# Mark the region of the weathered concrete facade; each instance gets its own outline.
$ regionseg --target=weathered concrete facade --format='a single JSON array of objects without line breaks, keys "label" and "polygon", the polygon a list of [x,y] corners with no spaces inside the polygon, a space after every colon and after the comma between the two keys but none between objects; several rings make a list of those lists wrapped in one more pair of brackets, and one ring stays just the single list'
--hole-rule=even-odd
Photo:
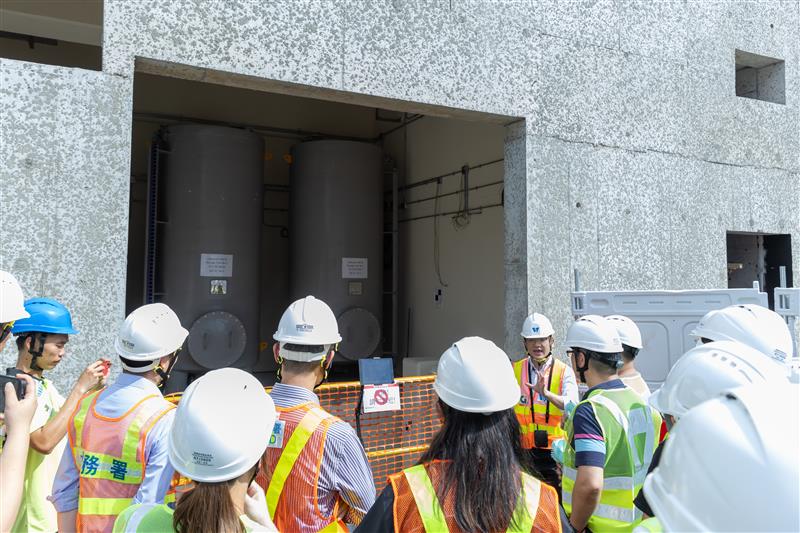
[{"label": "weathered concrete facade", "polygon": [[[124,310],[132,88],[135,69],[165,75],[445,116],[480,116],[506,123],[506,346],[517,346],[518,323],[528,310],[539,310],[554,318],[561,338],[569,321],[568,295],[575,267],[582,271],[584,289],[666,289],[722,287],[726,284],[725,231],[791,233],[794,271],[800,270],[800,12],[799,2],[568,2],[457,0],[404,1],[218,1],[106,0],[102,73],[0,59],[0,268],[12,270],[29,292],[59,297],[80,316],[83,334],[74,338],[74,363],[62,365],[56,377],[65,377],[94,356],[112,354],[112,338]],[[735,96],[734,49],[785,60],[786,105],[779,105]]]}]

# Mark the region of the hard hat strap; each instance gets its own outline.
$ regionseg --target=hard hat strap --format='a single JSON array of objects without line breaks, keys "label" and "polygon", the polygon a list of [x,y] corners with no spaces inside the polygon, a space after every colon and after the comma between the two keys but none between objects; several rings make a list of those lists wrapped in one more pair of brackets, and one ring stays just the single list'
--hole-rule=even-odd
[{"label": "hard hat strap", "polygon": [[[26,337],[31,338],[29,352],[32,357],[30,366],[32,370],[39,371],[45,370],[39,366],[37,360],[42,356],[47,335],[46,333],[40,332],[32,332]],[[36,344],[37,338],[38,336],[39,345],[37,350]]]},{"label": "hard hat strap", "polygon": [[161,378],[161,382],[158,385],[159,389],[163,388],[168,380],[170,376],[172,370],[177,361],[179,352],[182,350],[179,348],[170,355],[170,361],[166,370],[162,369],[160,365],[157,365],[154,370],[157,375]]}]

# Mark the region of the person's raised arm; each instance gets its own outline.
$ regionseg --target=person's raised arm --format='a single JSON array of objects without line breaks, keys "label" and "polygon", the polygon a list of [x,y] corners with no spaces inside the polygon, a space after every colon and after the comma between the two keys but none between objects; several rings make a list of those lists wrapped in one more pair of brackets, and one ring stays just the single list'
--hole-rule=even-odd
[{"label": "person's raised arm", "polygon": [[85,368],[63,405],[56,415],[44,425],[34,430],[30,435],[30,444],[33,449],[42,454],[50,454],[66,434],[68,421],[70,416],[77,406],[81,398],[90,391],[102,386],[104,373],[106,365],[104,360],[99,359]]},{"label": "person's raised arm", "polygon": [[17,377],[26,381],[26,391],[25,396],[22,400],[18,400],[13,386],[10,382],[5,385],[5,411],[3,415],[7,435],[3,451],[0,455],[0,531],[9,531],[15,520],[21,502],[29,441],[30,424],[36,410],[36,387],[31,377],[19,373]]}]

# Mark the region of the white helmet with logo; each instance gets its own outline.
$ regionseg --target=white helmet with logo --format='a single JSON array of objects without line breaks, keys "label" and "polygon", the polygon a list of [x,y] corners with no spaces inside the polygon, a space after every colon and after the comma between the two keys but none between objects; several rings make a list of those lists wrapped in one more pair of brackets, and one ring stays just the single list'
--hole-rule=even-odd
[{"label": "white helmet with logo", "polygon": [[715,341],[724,340],[737,341],[757,349],[780,364],[786,364],[788,360],[792,358],[794,349],[790,330],[782,317],[773,311],[761,306],[749,304],[731,306],[718,310],[714,310],[706,314],[691,333],[695,338]]},{"label": "white helmet with logo", "polygon": [[[333,345],[339,343],[342,339],[339,333],[337,320],[331,309],[326,303],[311,296],[307,296],[292,303],[286,310],[280,320],[278,328],[273,338],[280,343],[280,356],[285,359],[306,362],[317,361],[323,359]],[[323,351],[311,353],[287,350],[283,347],[287,344],[307,346],[323,346]]]},{"label": "white helmet with logo", "polygon": [[526,318],[522,326],[521,336],[526,339],[539,339],[549,337],[554,334],[554,329],[549,319],[541,313],[533,313]]},{"label": "white helmet with logo", "polygon": [[0,270],[0,323],[8,323],[25,318],[29,318],[30,314],[25,310],[23,293],[20,285],[16,279],[11,273]]},{"label": "white helmet with logo", "polygon": [[644,495],[666,531],[800,531],[800,471],[798,467],[800,404],[797,385],[781,385],[755,386],[751,385],[733,389],[692,409],[675,427],[666,443],[659,465],[644,481]]},{"label": "white helmet with logo", "polygon": [[643,348],[643,343],[640,330],[634,321],[627,317],[622,315],[610,315],[605,318],[616,328],[622,344],[639,350]]},{"label": "white helmet with logo", "polygon": [[479,337],[467,337],[456,342],[440,357],[435,381],[433,386],[439,397],[444,403],[455,409],[467,412],[489,414],[512,408],[519,401],[519,389],[510,360],[505,352],[490,341]]},{"label": "white helmet with logo", "polygon": [[175,312],[164,303],[155,303],[142,306],[133,311],[124,321],[115,340],[115,349],[118,355],[126,360],[141,362],[152,361],[152,365],[139,366],[129,366],[122,362],[123,368],[133,373],[144,373],[156,367],[160,358],[171,354],[180,348],[188,335],[188,331],[182,327]]},{"label": "white helmet with logo", "polygon": [[168,451],[170,463],[178,472],[194,481],[205,482],[220,482],[235,479],[248,471],[257,464],[266,449],[276,416],[274,403],[257,379],[245,371],[232,368],[224,368],[209,372],[190,384],[180,400],[170,433]]},{"label": "white helmet with logo", "polygon": [[649,397],[649,404],[660,412],[680,418],[696,406],[718,395],[728,389],[751,384],[762,384],[768,386],[786,385],[788,381],[782,369],[762,353],[741,343],[729,341],[719,341],[696,346],[689,350],[675,363],[662,386]]}]

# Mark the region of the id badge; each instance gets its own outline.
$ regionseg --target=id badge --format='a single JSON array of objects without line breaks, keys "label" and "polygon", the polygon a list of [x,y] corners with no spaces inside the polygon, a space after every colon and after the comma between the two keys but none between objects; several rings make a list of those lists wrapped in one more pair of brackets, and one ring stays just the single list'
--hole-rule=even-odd
[{"label": "id badge", "polygon": [[285,427],[285,422],[280,420],[276,420],[273,427],[272,433],[271,433],[268,445],[269,448],[283,448],[284,433]]}]

